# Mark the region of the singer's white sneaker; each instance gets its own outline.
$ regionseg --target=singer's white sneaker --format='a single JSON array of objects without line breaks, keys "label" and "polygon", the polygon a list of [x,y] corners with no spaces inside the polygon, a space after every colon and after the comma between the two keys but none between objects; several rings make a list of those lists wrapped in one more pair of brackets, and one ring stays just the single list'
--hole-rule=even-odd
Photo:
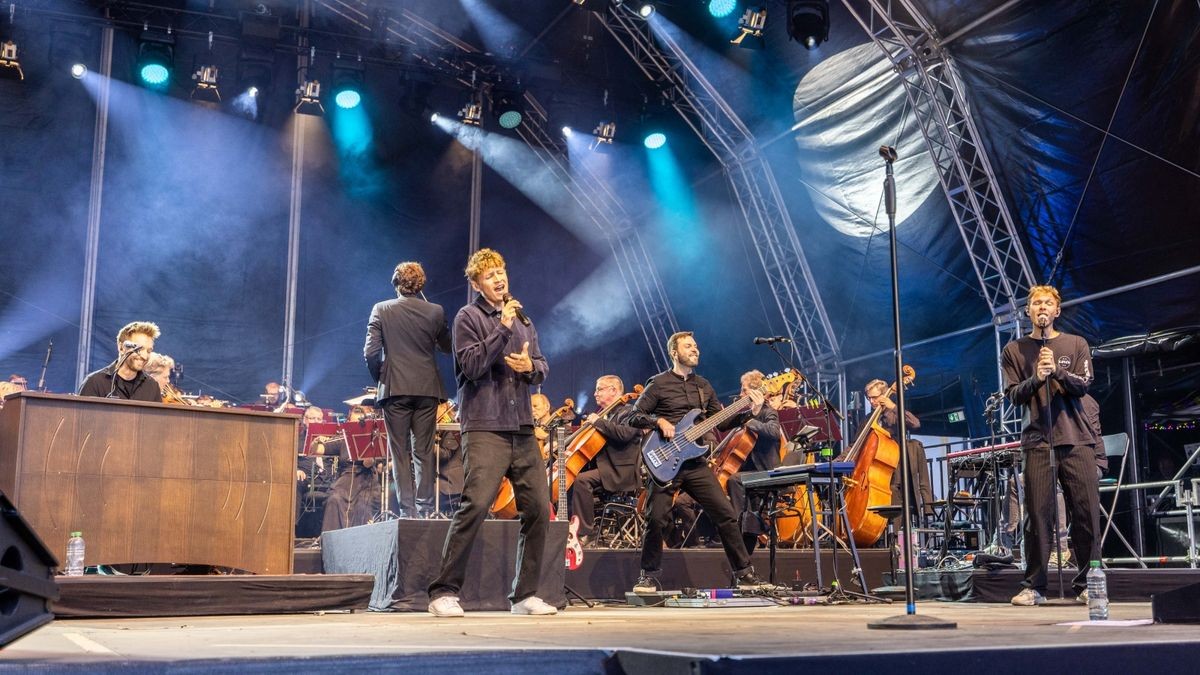
[{"label": "singer's white sneaker", "polygon": [[1011,599],[1011,604],[1017,606],[1035,606],[1044,604],[1046,600],[1042,594],[1036,590],[1031,588],[1025,588]]},{"label": "singer's white sneaker", "polygon": [[556,615],[558,611],[554,606],[550,605],[539,598],[535,596],[531,596],[519,602],[513,604],[510,611],[515,615]]},{"label": "singer's white sneaker", "polygon": [[454,596],[441,596],[431,601],[427,607],[428,612],[436,617],[464,617],[464,611],[460,605],[458,597]]}]

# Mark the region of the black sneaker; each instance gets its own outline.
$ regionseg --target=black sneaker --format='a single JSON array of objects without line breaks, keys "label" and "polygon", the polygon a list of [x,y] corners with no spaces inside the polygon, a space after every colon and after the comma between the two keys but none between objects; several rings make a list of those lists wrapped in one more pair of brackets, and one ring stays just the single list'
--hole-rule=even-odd
[{"label": "black sneaker", "polygon": [[757,576],[752,566],[735,577],[735,586],[741,590],[759,590],[773,587],[773,585]]},{"label": "black sneaker", "polygon": [[645,570],[641,570],[637,581],[632,590],[634,594],[645,594],[654,593],[659,590],[659,584],[656,576],[652,573]]}]

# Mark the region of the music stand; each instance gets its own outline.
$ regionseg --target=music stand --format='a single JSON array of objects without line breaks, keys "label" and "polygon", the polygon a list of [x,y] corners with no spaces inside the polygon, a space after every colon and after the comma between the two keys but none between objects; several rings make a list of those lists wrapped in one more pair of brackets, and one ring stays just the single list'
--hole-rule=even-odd
[{"label": "music stand", "polygon": [[305,456],[324,456],[323,453],[318,452],[317,443],[317,438],[326,439],[331,439],[341,435],[341,431],[340,426],[336,423],[330,423],[320,422],[308,424],[305,429],[306,433],[301,454]]},{"label": "music stand", "polygon": [[[358,462],[369,459],[374,460],[383,460],[388,456],[387,443],[387,431],[383,419],[364,419],[357,422],[349,422],[339,425],[346,438],[347,450],[351,462]],[[384,469],[381,473],[381,500],[380,511],[372,522],[397,519],[397,516],[388,509],[389,502],[390,472]]]}]

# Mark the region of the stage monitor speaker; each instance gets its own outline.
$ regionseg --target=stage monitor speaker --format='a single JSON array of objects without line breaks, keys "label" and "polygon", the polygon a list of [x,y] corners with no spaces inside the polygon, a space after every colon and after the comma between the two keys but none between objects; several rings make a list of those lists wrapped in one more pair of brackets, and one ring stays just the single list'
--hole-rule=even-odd
[{"label": "stage monitor speaker", "polygon": [[1151,596],[1152,612],[1152,616],[1155,623],[1186,623],[1191,624],[1200,623],[1200,583],[1195,583]]},{"label": "stage monitor speaker", "polygon": [[58,598],[58,588],[52,576],[58,562],[2,491],[0,494],[0,647],[51,621],[50,603]]}]

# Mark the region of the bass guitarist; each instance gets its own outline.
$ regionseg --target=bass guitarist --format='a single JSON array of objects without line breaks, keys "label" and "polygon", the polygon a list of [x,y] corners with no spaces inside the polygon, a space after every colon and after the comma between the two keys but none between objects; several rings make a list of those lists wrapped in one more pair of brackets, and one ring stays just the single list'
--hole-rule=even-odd
[{"label": "bass guitarist", "polygon": [[[675,493],[682,489],[702,506],[715,526],[732,569],[735,585],[742,589],[757,589],[769,586],[756,576],[742,539],[736,513],[722,490],[716,477],[702,456],[685,461],[670,484],[662,486],[650,479],[648,487],[650,508],[644,537],[639,578],[633,589],[635,593],[653,592],[659,588],[664,530],[669,524],[670,511]],[[636,404],[634,412],[626,422],[632,427],[657,430],[664,440],[674,438],[676,431],[675,425],[691,410],[700,408],[704,416],[711,416],[722,409],[712,384],[694,372],[699,360],[699,349],[691,332],[678,332],[669,337],[666,347],[673,364],[672,368],[651,378]],[[757,415],[765,402],[761,390],[750,393],[752,399],[750,415]],[[744,415],[729,418],[724,426],[729,429],[745,422]]]}]

